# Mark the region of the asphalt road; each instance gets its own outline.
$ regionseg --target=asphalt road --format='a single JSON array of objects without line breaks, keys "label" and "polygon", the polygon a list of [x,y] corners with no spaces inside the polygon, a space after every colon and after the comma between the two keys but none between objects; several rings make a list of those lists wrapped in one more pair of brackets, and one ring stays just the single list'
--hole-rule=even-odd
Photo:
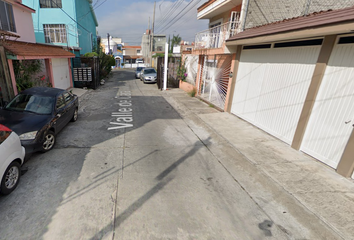
[{"label": "asphalt road", "polygon": [[[24,166],[29,169],[23,176],[17,189],[9,196],[0,198],[0,239],[51,239],[243,239],[287,239],[288,235],[272,223],[267,215],[242,188],[217,159],[207,146],[217,140],[209,136],[202,139],[204,128],[197,123],[185,119],[180,109],[174,108],[157,88],[155,84],[143,84],[140,80],[134,79],[133,71],[116,71],[106,83],[97,90],[86,93],[80,100],[79,120],[68,125],[57,137],[57,143],[53,150],[44,154],[35,154]],[[194,129],[199,129],[197,135]]]}]

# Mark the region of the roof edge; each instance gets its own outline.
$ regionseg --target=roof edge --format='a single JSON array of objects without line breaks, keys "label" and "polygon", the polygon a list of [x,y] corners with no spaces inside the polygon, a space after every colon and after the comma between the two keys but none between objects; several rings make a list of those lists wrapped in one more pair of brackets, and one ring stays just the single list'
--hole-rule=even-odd
[{"label": "roof edge", "polygon": [[33,9],[19,2],[14,2],[14,4],[22,9],[26,10],[32,13],[33,13],[37,12]]},{"label": "roof edge", "polygon": [[[226,41],[228,43],[239,40],[247,39],[284,33],[304,30],[308,29],[324,27],[334,25],[349,23],[354,21],[354,5],[353,7],[337,10],[332,10],[324,12],[316,13],[307,16],[303,16],[272,23],[253,28],[248,29],[238,34],[231,38]],[[354,31],[354,29],[351,30]]]}]

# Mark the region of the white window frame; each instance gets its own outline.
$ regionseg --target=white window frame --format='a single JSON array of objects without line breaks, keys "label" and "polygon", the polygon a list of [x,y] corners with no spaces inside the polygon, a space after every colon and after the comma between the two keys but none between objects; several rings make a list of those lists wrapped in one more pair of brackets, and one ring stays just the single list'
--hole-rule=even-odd
[{"label": "white window frame", "polygon": [[67,43],[67,36],[66,25],[64,24],[43,24],[43,29],[45,37],[45,42],[48,43]]}]

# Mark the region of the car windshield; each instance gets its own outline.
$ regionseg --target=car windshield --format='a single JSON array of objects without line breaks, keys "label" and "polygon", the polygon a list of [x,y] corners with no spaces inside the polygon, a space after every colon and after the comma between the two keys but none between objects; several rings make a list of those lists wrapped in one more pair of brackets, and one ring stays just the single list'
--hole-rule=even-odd
[{"label": "car windshield", "polygon": [[142,70],[143,69],[145,68],[141,67],[138,67],[136,71],[138,71],[138,72]]},{"label": "car windshield", "polygon": [[39,96],[27,94],[18,94],[5,108],[6,110],[17,111],[22,111],[35,113],[40,114],[50,114],[52,111],[54,103],[54,98],[45,96]]},{"label": "car windshield", "polygon": [[156,73],[156,70],[154,69],[145,69],[144,72],[144,74],[147,74]]}]

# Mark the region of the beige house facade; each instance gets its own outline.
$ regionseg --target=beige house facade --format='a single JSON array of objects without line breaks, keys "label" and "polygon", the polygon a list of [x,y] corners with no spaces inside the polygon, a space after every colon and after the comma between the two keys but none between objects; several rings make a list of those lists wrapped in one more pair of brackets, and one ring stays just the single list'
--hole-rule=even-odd
[{"label": "beige house facade", "polygon": [[[198,96],[220,108],[243,119],[288,144],[293,148],[311,156],[332,168],[345,177],[354,178],[354,160],[353,156],[354,142],[353,128],[354,110],[352,106],[354,95],[354,4],[323,6],[320,1],[311,1],[311,5],[297,6],[303,10],[302,14],[285,11],[291,1],[277,1],[278,8],[260,5],[255,6],[255,0],[238,2],[225,0],[210,0],[198,9],[198,18],[209,18],[211,28],[202,35],[198,33],[196,37],[196,48],[192,51],[198,67],[195,85]],[[229,27],[226,36],[221,34],[223,30],[215,31],[215,21],[223,22],[234,17],[234,11],[238,12],[238,23],[236,28]],[[272,19],[262,20],[263,15],[275,17]],[[229,11],[224,11],[224,6],[229,6]],[[321,12],[313,12],[319,8]],[[276,16],[275,9],[279,10]]]}]

